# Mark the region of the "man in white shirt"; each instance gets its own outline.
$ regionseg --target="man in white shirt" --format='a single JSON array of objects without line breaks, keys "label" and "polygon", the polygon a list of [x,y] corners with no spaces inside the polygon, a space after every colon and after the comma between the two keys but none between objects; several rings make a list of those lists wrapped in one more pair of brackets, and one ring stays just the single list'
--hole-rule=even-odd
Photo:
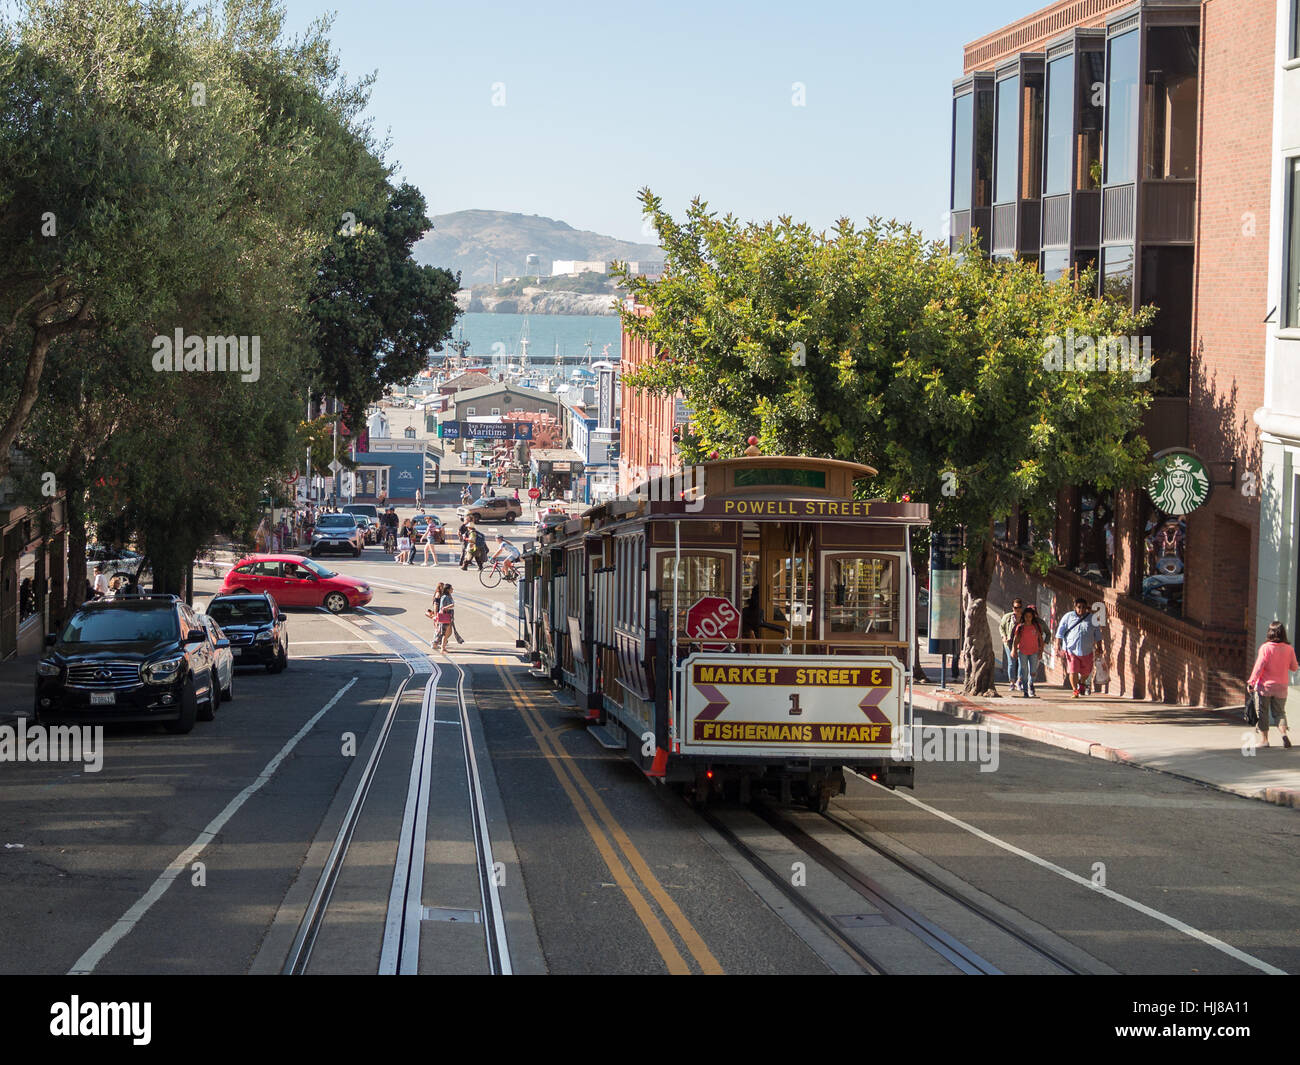
[{"label": "man in white shirt", "polygon": [[92,584],[93,598],[103,598],[108,596],[109,590],[108,580],[105,570],[105,564],[101,562],[96,564],[95,569],[95,573]]}]

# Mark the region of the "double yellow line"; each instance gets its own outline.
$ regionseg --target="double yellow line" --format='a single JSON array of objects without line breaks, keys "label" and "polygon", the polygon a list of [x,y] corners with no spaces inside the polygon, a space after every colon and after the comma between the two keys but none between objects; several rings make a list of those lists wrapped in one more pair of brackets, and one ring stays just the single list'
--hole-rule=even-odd
[{"label": "double yellow line", "polygon": [[[671,974],[691,974],[692,970],[650,902],[655,901],[702,973],[709,975],[723,974],[724,970],[693,926],[664,888],[596,790],[560,745],[557,731],[548,727],[536,702],[505,672],[504,659],[496,658],[494,663],[506,689],[513,697],[523,719],[609,870],[611,875],[642,923]],[[641,886],[629,875],[628,866],[633,871]]]}]

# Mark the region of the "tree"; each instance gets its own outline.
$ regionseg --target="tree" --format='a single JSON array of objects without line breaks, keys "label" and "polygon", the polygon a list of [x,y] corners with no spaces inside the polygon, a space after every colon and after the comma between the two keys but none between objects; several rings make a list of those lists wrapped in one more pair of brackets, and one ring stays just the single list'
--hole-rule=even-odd
[{"label": "tree", "polygon": [[315,347],[319,360],[318,383],[326,394],[338,396],[349,410],[362,411],[381,398],[388,385],[409,381],[426,366],[429,350],[440,350],[459,312],[455,300],[460,278],[443,269],[417,264],[411,248],[431,227],[422,193],[407,183],[388,189],[379,207],[363,207],[340,229],[326,251],[312,295],[311,312],[316,329]]},{"label": "tree", "polygon": [[[124,0],[30,0],[22,21],[0,29],[0,395],[15,401],[0,408],[0,477],[12,442],[60,474],[70,497],[73,588],[83,567],[83,516],[134,533],[153,562],[157,590],[178,592],[193,552],[211,533],[245,529],[264,485],[299,460],[292,449],[301,389],[311,365],[312,321],[305,308],[322,256],[349,208],[383,197],[389,173],[361,117],[369,87],[340,81],[322,21],[291,42],[282,41],[283,12],[268,0],[237,0],[191,13],[179,4],[141,5]],[[158,365],[158,343],[178,334],[201,339],[207,359],[229,339],[257,360],[250,372]]]},{"label": "tree", "polygon": [[[658,198],[645,189],[641,198],[665,248],[665,276],[657,282],[620,273],[639,302],[652,307],[650,316],[623,313],[624,330],[653,343],[663,356],[628,379],[663,396],[680,391],[693,411],[692,433],[683,440],[684,461],[739,454],[751,432],[766,452],[834,457],[868,463],[881,471],[868,490],[877,497],[929,502],[934,529],[966,529],[965,577],[967,692],[993,692],[993,654],[985,606],[993,566],[991,523],[1019,504],[1046,531],[1059,486],[1088,482],[1104,488],[1137,483],[1145,473],[1147,448],[1138,431],[1147,399],[1149,368],[1072,370],[1072,360],[1056,365],[1054,339],[1125,337],[1140,332],[1151,312],[1135,316],[1117,304],[1090,298],[1068,279],[1049,284],[1030,264],[991,262],[970,250],[955,256],[899,223],[872,220],[861,229],[842,219],[829,236],[792,221],[742,225],[732,216],[719,218],[697,199],[679,224],[664,211]],[[1040,567],[1051,563],[1043,540],[1036,561]]]}]

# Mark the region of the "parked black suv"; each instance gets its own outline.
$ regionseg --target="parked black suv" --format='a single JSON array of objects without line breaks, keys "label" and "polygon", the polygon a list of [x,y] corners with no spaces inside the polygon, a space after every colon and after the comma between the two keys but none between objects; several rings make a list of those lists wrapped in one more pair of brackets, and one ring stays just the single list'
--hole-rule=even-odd
[{"label": "parked black suv", "polygon": [[287,618],[269,593],[215,595],[204,612],[217,623],[230,641],[235,667],[264,665],[268,672],[280,672],[286,668],[288,647]]},{"label": "parked black suv", "polygon": [[171,733],[189,733],[198,719],[211,720],[220,698],[213,651],[204,625],[191,608],[173,595],[131,595],[84,603],[61,631],[46,636],[47,652],[37,664],[34,712],[38,724],[57,722],[78,723],[161,722]]}]

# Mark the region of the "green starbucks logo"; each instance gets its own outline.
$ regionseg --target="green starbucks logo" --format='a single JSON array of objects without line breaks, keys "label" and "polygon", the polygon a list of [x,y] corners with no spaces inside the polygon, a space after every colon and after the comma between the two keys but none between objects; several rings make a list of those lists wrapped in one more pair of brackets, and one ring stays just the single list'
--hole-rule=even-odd
[{"label": "green starbucks logo", "polygon": [[1203,505],[1209,497],[1211,484],[1206,468],[1199,458],[1189,452],[1181,451],[1168,454],[1160,464],[1150,483],[1148,491],[1153,503],[1164,513],[1177,516],[1185,515]]}]

